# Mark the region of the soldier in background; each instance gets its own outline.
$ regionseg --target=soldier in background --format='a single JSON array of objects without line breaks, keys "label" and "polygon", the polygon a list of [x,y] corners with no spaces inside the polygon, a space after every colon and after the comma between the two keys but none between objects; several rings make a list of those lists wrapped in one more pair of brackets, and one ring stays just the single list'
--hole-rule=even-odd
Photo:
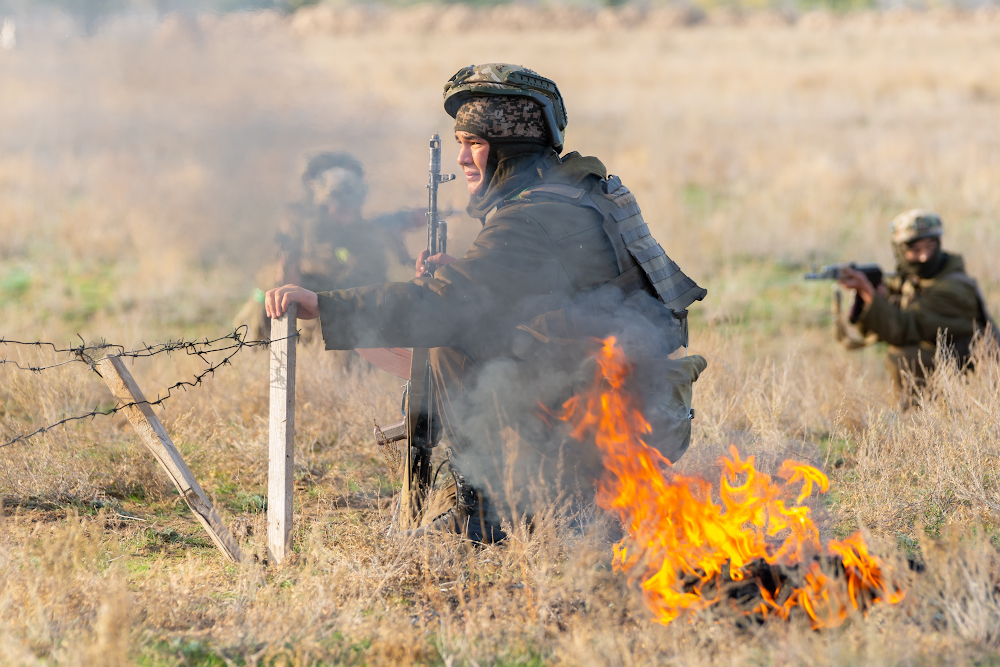
[{"label": "soldier in background", "polygon": [[[897,274],[876,290],[863,272],[846,268],[839,284],[857,292],[849,318],[865,337],[889,343],[888,366],[895,387],[901,392],[906,384],[905,376],[911,377],[916,387],[924,384],[926,372],[933,370],[939,332],[943,333],[961,365],[968,363],[973,337],[992,323],[986,304],[975,280],[966,274],[962,256],[942,250],[943,222],[935,212],[916,209],[899,214],[891,223],[893,248],[897,263]],[[903,400],[908,403],[910,399],[908,391]]]},{"label": "soldier in background", "polygon": [[[309,159],[302,176],[304,196],[300,202],[291,204],[276,236],[277,261],[264,267],[257,275],[254,293],[235,318],[234,325],[248,325],[250,340],[264,339],[269,333],[269,321],[264,310],[264,293],[271,288],[292,283],[316,292],[384,283],[387,279],[387,252],[401,264],[409,265],[413,262],[402,240],[404,231],[424,224],[423,210],[404,210],[366,221],[361,212],[368,191],[361,162],[344,152],[321,152]],[[308,339],[314,335],[313,323],[303,323],[303,336]]]}]

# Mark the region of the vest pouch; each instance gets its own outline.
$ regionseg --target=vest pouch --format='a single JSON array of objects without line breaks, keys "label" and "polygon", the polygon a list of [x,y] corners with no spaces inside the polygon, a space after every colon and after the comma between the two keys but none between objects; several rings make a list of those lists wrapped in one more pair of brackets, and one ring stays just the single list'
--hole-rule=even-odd
[{"label": "vest pouch", "polygon": [[[672,463],[680,459],[690,445],[691,433],[693,384],[708,365],[700,354],[671,359],[659,350],[652,349],[648,341],[638,344],[623,344],[626,356],[634,368],[626,388],[637,401],[653,431],[642,439]],[[518,327],[516,348],[519,358],[536,368],[546,368],[560,377],[551,377],[547,384],[563,397],[552,403],[554,408],[569,396],[585,390],[593,381],[596,366],[586,353],[594,346],[585,339],[567,336],[565,310],[550,312],[536,318],[531,325]]]},{"label": "vest pouch", "polygon": [[642,358],[631,360],[634,366],[633,378],[628,388],[641,400],[643,413],[653,430],[644,439],[645,443],[658,451],[673,464],[689,449],[691,435],[691,423],[694,416],[692,405],[693,384],[708,365],[706,359],[698,354],[674,359],[666,358]]}]

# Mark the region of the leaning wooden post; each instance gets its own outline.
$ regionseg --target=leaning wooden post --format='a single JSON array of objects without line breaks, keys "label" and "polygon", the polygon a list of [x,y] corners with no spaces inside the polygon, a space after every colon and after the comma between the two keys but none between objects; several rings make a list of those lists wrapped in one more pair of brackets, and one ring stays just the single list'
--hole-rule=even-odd
[{"label": "leaning wooden post", "polygon": [[233,562],[241,562],[243,558],[241,550],[228,528],[213,507],[207,496],[184,461],[130,373],[120,358],[113,356],[101,360],[95,365],[114,396],[127,405],[123,410],[132,426],[145,446],[149,449],[166,472],[182,497],[215,544],[227,559]]},{"label": "leaning wooden post", "polygon": [[293,510],[295,375],[297,305],[293,302],[282,317],[271,320],[270,377],[268,496],[268,549],[269,563],[281,564],[291,550]]}]

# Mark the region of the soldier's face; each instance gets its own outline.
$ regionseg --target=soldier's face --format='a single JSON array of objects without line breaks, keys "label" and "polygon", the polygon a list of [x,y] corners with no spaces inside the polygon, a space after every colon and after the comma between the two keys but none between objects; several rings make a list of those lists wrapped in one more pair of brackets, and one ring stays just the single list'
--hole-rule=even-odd
[{"label": "soldier's face", "polygon": [[922,238],[907,244],[904,254],[905,259],[909,262],[922,264],[928,262],[934,255],[938,248],[939,240],[935,238]]},{"label": "soldier's face", "polygon": [[472,195],[480,194],[483,188],[487,162],[489,155],[489,145],[488,141],[474,134],[458,131],[455,136],[459,146],[459,151],[457,161],[466,176],[468,192]]},{"label": "soldier's face", "polygon": [[363,178],[351,170],[340,168],[331,168],[317,175],[308,185],[315,206],[326,209],[328,215],[333,221],[352,222],[357,218],[365,198],[366,188]]}]

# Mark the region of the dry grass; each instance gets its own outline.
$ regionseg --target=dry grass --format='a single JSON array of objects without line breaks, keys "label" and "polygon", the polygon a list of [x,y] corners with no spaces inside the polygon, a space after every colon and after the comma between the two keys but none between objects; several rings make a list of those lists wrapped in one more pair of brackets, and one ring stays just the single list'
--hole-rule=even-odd
[{"label": "dry grass", "polygon": [[[973,21],[843,21],[770,26],[497,32],[487,30],[295,32],[269,21],[207,24],[200,29],[120,27],[88,43],[25,27],[19,48],[0,59],[0,210],[0,335],[67,343],[76,332],[130,345],[178,336],[218,335],[249,291],[284,202],[297,196],[295,171],[303,152],[330,145],[359,152],[370,174],[372,213],[422,201],[427,134],[447,131],[438,87],[460,64],[496,58],[526,63],[559,81],[571,111],[568,148],[598,155],[636,191],[661,241],[711,292],[693,321],[693,348],[711,361],[697,388],[694,444],[681,467],[713,474],[715,457],[733,442],[771,469],[787,456],[807,459],[830,473],[834,489],[819,506],[824,533],[836,537],[861,526],[910,592],[903,604],[819,633],[800,620],[739,631],[721,609],[664,628],[652,623],[636,590],[610,569],[610,537],[601,519],[582,532],[557,511],[503,545],[476,549],[446,540],[400,543],[384,538],[393,481],[370,436],[372,419],[394,420],[399,391],[393,379],[344,366],[314,345],[301,351],[296,476],[296,558],[281,569],[225,565],[122,419],[84,421],[0,451],[0,664],[542,664],[825,665],[996,664],[1000,657],[1000,565],[997,547],[1000,367],[984,358],[973,376],[942,371],[920,410],[898,412],[878,349],[848,355],[830,337],[826,288],[798,280],[805,263],[843,257],[889,261],[886,220],[900,209],[921,204],[944,213],[950,246],[961,251],[997,306],[1000,183],[1000,46],[994,26]],[[251,552],[263,552],[266,410],[265,355],[246,352],[202,388],[172,398],[162,413],[168,431]],[[112,402],[101,380],[79,364],[37,375],[0,367],[0,438]],[[198,371],[198,360],[177,356],[136,363],[134,373],[148,394]],[[473,238],[476,224],[465,219],[452,224],[454,248]],[[927,564],[924,575],[912,575],[902,559],[917,553]],[[44,352],[7,350],[14,358],[47,362]],[[444,194],[458,208],[464,203],[456,188]]]}]

